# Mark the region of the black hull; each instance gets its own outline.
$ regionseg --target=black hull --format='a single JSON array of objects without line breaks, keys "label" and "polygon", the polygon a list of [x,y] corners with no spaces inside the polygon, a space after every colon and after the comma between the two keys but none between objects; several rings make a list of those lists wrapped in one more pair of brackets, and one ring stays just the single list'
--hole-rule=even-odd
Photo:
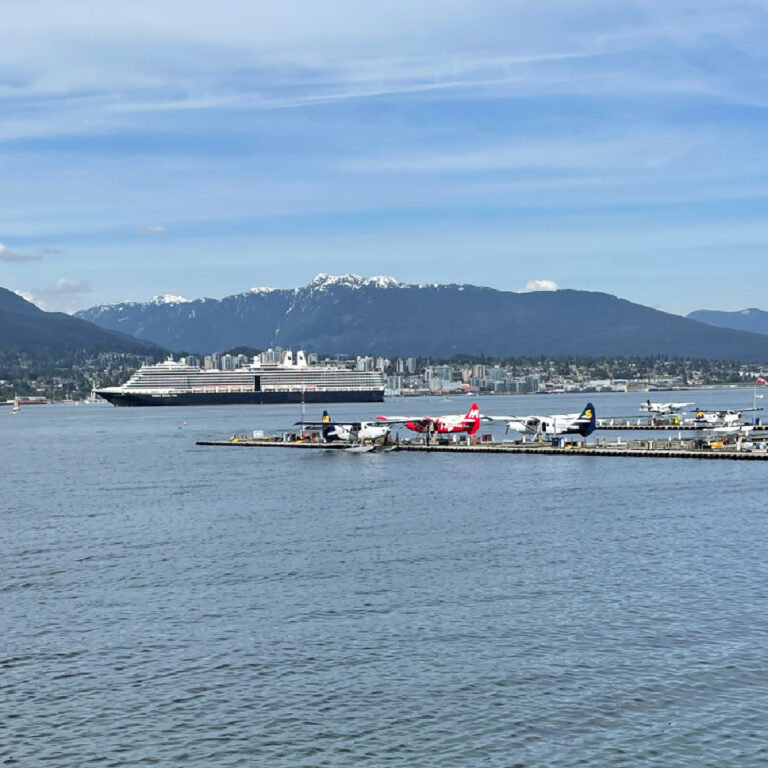
[{"label": "black hull", "polygon": [[[182,406],[298,404],[302,402],[302,392],[230,392],[208,393],[180,393],[172,396],[128,393],[104,393],[98,392],[99,396],[119,407]],[[383,390],[370,390],[366,391],[305,391],[304,402],[308,404],[384,402]]]}]

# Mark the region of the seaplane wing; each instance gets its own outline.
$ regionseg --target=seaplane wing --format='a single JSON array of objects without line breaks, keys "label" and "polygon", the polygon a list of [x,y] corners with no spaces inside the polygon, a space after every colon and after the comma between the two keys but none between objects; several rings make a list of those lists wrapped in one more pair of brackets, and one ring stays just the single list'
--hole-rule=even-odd
[{"label": "seaplane wing", "polygon": [[391,424],[405,424],[411,422],[423,422],[427,423],[436,419],[436,417],[426,416],[384,416],[380,415],[375,418],[381,422]]},{"label": "seaplane wing", "polygon": [[473,403],[467,414],[455,414],[439,416],[424,415],[414,416],[378,416],[376,420],[389,424],[402,424],[412,431],[421,432],[455,433],[465,432],[473,436],[479,428],[481,419],[477,403]]}]

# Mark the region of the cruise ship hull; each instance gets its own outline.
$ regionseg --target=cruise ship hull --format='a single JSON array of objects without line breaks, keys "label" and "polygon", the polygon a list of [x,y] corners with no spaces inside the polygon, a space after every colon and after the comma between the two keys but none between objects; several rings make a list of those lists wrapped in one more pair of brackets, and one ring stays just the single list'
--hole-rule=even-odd
[{"label": "cruise ship hull", "polygon": [[[302,393],[298,391],[270,392],[258,391],[210,392],[196,393],[192,392],[164,393],[113,392],[96,390],[98,395],[118,407],[238,405],[287,404],[297,404],[302,402]],[[384,402],[384,390],[338,391],[327,391],[307,390],[304,394],[304,400],[307,404]]]}]

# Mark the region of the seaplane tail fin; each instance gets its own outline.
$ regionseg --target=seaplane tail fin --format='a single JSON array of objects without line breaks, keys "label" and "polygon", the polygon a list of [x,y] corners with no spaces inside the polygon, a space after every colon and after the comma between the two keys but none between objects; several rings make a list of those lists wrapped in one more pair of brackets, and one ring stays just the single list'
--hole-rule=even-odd
[{"label": "seaplane tail fin", "polygon": [[[327,426],[322,428],[322,434],[324,442],[332,442],[339,439],[335,427]],[[331,424],[331,418],[327,410],[324,410],[322,416],[322,422]]]},{"label": "seaplane tail fin", "polygon": [[464,420],[469,424],[468,433],[473,436],[478,430],[480,426],[481,416],[477,403],[473,403],[466,415]]},{"label": "seaplane tail fin", "polygon": [[596,420],[595,409],[592,403],[587,403],[587,404],[577,420],[579,427],[579,433],[585,437],[591,434],[596,429]]}]

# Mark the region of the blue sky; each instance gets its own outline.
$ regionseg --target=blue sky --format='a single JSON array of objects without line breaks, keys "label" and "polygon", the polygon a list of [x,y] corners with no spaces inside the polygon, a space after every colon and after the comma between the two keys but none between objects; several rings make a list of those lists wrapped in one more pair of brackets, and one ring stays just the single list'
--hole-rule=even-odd
[{"label": "blue sky", "polygon": [[36,0],[3,9],[4,44],[0,49],[0,285],[33,297],[45,308],[69,311],[103,302],[148,299],[157,294],[219,297],[258,286],[295,287],[321,273],[389,274],[404,282],[466,282],[519,291],[531,280],[549,280],[562,287],[604,291],[679,314],[698,308],[768,307],[764,295],[768,258],[768,14],[765,2],[590,0],[469,2],[446,0],[376,3],[357,0],[98,2]]}]

